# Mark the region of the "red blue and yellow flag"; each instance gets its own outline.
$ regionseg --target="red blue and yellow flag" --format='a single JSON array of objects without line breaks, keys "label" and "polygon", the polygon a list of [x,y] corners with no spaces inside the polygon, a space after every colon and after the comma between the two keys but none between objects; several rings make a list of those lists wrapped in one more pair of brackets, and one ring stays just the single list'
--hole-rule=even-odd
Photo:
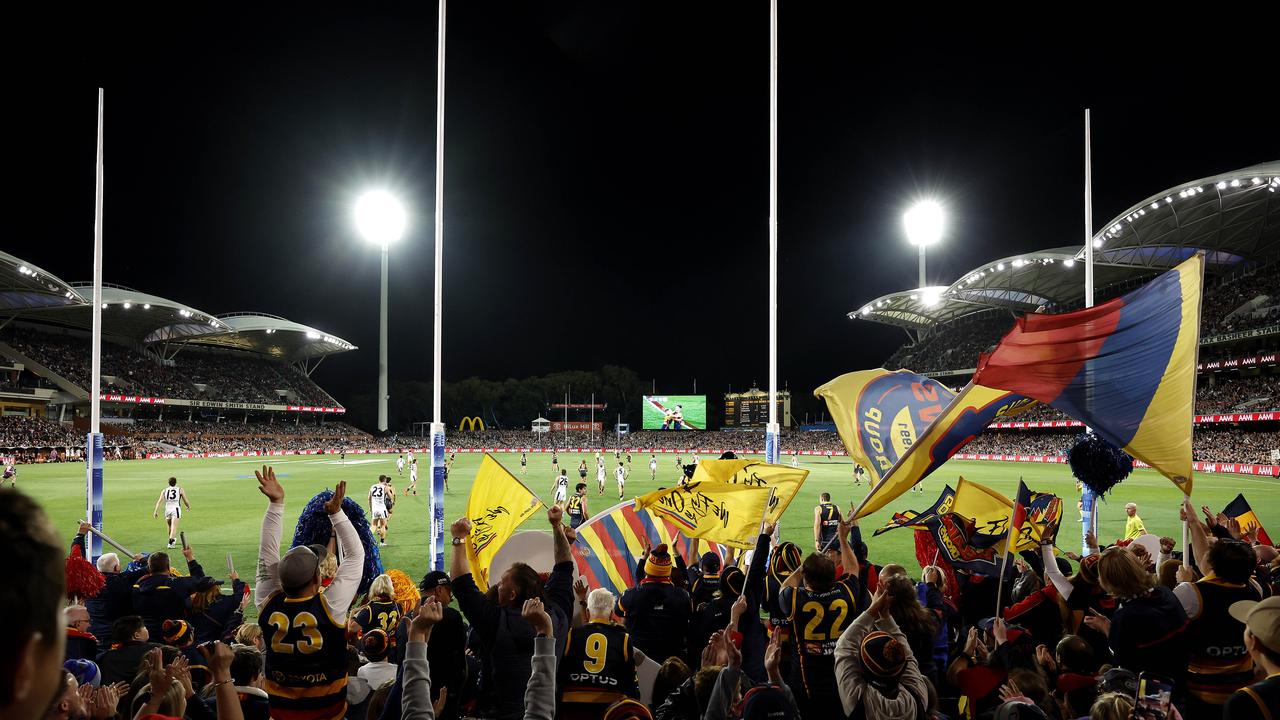
[{"label": "red blue and yellow flag", "polygon": [[1204,258],[1198,254],[1131,293],[1094,307],[1059,315],[1032,314],[1020,319],[992,352],[982,355],[972,383],[1018,393],[1051,405],[1088,424],[1104,438],[1160,471],[1189,495],[1192,487],[1191,439]]},{"label": "red blue and yellow flag", "polygon": [[1238,494],[1236,498],[1225,507],[1223,514],[1238,521],[1241,530],[1247,530],[1252,525],[1256,525],[1256,540],[1262,544],[1269,545],[1273,544],[1258,518],[1247,501],[1242,494]]},{"label": "red blue and yellow flag", "polygon": [[665,543],[686,560],[686,564],[695,564],[703,553],[712,552],[719,555],[723,564],[730,557],[730,549],[717,543],[687,537],[671,522],[656,516],[648,510],[636,510],[635,500],[629,500],[595,515],[577,529],[577,539],[571,548],[578,570],[588,581],[592,587],[602,587],[620,595],[627,589],[636,585],[636,567],[646,548]]}]

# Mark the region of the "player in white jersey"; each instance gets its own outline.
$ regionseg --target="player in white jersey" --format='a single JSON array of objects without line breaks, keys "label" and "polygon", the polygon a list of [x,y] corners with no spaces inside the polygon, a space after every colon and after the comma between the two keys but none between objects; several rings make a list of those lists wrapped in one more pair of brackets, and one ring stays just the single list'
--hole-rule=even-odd
[{"label": "player in white jersey", "polygon": [[405,459],[403,455],[399,455],[397,459],[397,467],[398,475],[402,476],[405,468]]},{"label": "player in white jersey", "polygon": [[553,486],[554,496],[553,504],[560,506],[567,504],[568,496],[568,485],[567,470],[562,469],[559,475],[555,478]]},{"label": "player in white jersey", "polygon": [[605,485],[606,471],[602,462],[597,468],[597,473],[598,495],[603,495]]},{"label": "player in white jersey", "polygon": [[386,506],[387,490],[386,486],[381,477],[378,482],[371,486],[368,495],[372,529],[374,534],[379,540],[381,547],[386,545],[388,511]]},{"label": "player in white jersey", "polygon": [[798,458],[797,453],[793,451],[791,454],[791,466],[794,468],[798,467]]},{"label": "player in white jersey", "polygon": [[168,486],[163,489],[153,511],[153,518],[158,517],[160,505],[163,501],[165,508],[165,519],[168,526],[169,535],[168,540],[168,548],[176,547],[181,510],[180,503],[185,505],[189,511],[190,504],[184,490],[176,485],[178,481],[174,476],[168,480]]},{"label": "player in white jersey", "polygon": [[656,474],[658,465],[658,461],[656,460],[656,456],[652,455],[649,464],[649,468],[651,472],[651,480],[656,480]]},{"label": "player in white jersey", "polygon": [[412,494],[416,496],[418,494],[416,488],[418,480],[418,468],[416,458],[411,458],[409,463],[410,481],[408,486],[405,491],[406,496]]},{"label": "player in white jersey", "polygon": [[625,465],[620,461],[615,471],[616,480],[619,492],[619,499],[623,499],[624,495],[626,475]]},{"label": "player in white jersey", "polygon": [[697,465],[700,461],[700,456],[695,452],[693,455],[692,460],[692,464]]},{"label": "player in white jersey", "polygon": [[18,473],[15,462],[11,457],[5,461],[5,466],[2,477],[0,475],[0,486],[1,488],[6,480],[11,483],[13,488],[16,488],[16,478]]}]

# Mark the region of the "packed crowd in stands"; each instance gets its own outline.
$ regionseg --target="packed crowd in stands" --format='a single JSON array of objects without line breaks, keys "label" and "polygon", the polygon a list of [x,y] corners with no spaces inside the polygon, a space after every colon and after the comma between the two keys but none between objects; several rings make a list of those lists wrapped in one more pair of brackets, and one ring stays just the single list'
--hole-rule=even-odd
[{"label": "packed crowd in stands", "polygon": [[[1269,425],[1270,431],[1261,431],[1223,425],[1203,425],[1196,428],[1193,438],[1193,461],[1272,464],[1271,452],[1280,448],[1280,434],[1274,430],[1275,425]],[[962,453],[1017,455],[1066,455],[1077,435],[1071,432],[1040,432],[1020,430],[991,430],[975,438],[963,447]]]},{"label": "packed crowd in stands", "polygon": [[[1213,386],[1209,385],[1206,375],[1201,375],[1196,395],[1196,414],[1205,415],[1238,412],[1262,412],[1280,410],[1280,374],[1259,375],[1239,378],[1232,378],[1222,374],[1213,377]],[[1040,422],[1066,420],[1071,418],[1064,413],[1048,405],[1037,405],[1008,420]]]},{"label": "packed crowd in stands", "polygon": [[[473,448],[538,448],[542,449],[604,447],[657,448],[691,451],[697,449],[731,449],[735,450],[762,449],[764,445],[764,432],[758,431],[635,431],[618,438],[613,433],[561,432],[536,433],[525,430],[488,430],[484,431],[450,431],[445,435],[450,446]],[[843,449],[839,436],[833,432],[783,432],[781,444],[782,451],[839,452]],[[400,438],[401,444],[411,442],[405,438]]]},{"label": "packed crowd in stands", "polygon": [[[110,393],[181,399],[198,399],[233,402],[337,406],[336,401],[306,376],[285,363],[240,355],[218,354],[188,350],[176,356],[173,367],[164,366],[155,358],[111,342],[103,342],[102,350],[103,391]],[[51,332],[38,332],[28,328],[10,327],[0,332],[0,340],[82,389],[90,387],[90,356],[88,337]],[[292,391],[292,399],[282,398],[278,390]]]},{"label": "packed crowd in stands", "polygon": [[[1253,274],[1236,280],[1225,281],[1206,293],[1202,311],[1202,334],[1206,336],[1248,330],[1275,324],[1280,321],[1280,277],[1276,273],[1277,267],[1273,265],[1259,270]],[[1253,309],[1237,312],[1247,304],[1261,298],[1266,298]],[[1234,313],[1234,317],[1226,317]]]},{"label": "packed crowd in stands", "polygon": [[83,445],[85,439],[69,426],[56,421],[38,417],[24,417],[8,416],[0,418],[0,448],[49,447],[60,447],[70,445]]},{"label": "packed crowd in stands", "polygon": [[[323,509],[332,540],[283,550],[279,539],[293,536],[288,508],[302,505],[265,468],[258,481],[266,504],[253,586],[236,575],[216,578],[197,556],[221,557],[222,548],[194,548],[123,559],[111,552],[96,560],[96,573],[76,568],[39,505],[17,491],[0,488],[0,540],[12,582],[0,596],[0,717],[60,720],[257,720],[265,718],[364,720],[486,718],[501,720],[749,720],[782,718],[1127,720],[1132,717],[1239,720],[1272,717],[1280,702],[1280,554],[1255,528],[1183,502],[1189,546],[1161,537],[1157,551],[1136,540],[1146,533],[1137,505],[1130,503],[1124,539],[1089,538],[1087,554],[1055,557],[1052,537],[1018,555],[1006,580],[935,561],[924,567],[887,564],[877,556],[882,542],[841,516],[837,503],[816,507],[812,547],[780,541],[766,525],[749,553],[682,557],[664,544],[646,548],[622,597],[576,576],[571,550],[579,520],[557,505],[546,512],[554,565],[543,576],[523,562],[485,569],[494,586],[485,594],[468,551],[471,520],[460,518],[448,529],[454,540],[448,572],[431,571],[416,584],[399,570],[365,574],[366,544],[341,506],[344,482]],[[82,551],[87,524],[71,541],[73,557]],[[1135,699],[1153,704],[1148,714],[1134,714]],[[245,621],[250,602],[258,619]]]}]

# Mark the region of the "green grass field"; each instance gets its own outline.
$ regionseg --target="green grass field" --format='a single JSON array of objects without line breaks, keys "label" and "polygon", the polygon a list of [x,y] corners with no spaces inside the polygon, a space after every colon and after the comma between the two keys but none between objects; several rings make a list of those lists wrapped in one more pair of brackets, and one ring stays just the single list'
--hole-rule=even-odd
[{"label": "green grass field", "polygon": [[[136,553],[163,549],[167,536],[163,517],[152,519],[152,509],[168,477],[177,476],[192,503],[180,526],[208,573],[224,578],[226,552],[232,553],[236,567],[249,582],[255,566],[261,516],[268,502],[258,491],[254,473],[261,459],[228,459],[107,462],[105,472],[104,531]],[[1074,481],[1066,466],[962,461],[953,461],[924,481],[924,495],[908,493],[862,523],[875,563],[899,562],[914,568],[912,532],[900,529],[870,540],[870,531],[887,520],[893,511],[927,509],[944,485],[962,475],[1013,497],[1020,475],[1032,489],[1057,493],[1067,502],[1059,546],[1078,551],[1080,535]],[[330,457],[278,457],[272,463],[287,493],[285,544],[290,541],[298,512],[315,493],[346,479],[350,496],[367,507],[367,489],[380,473],[396,477],[395,456],[349,456],[345,465]],[[1149,532],[1180,538],[1177,511],[1180,495],[1171,482],[1149,470],[1136,470],[1101,508],[1099,536],[1106,543],[1123,533],[1125,502],[1137,502]],[[60,535],[70,540],[84,511],[84,468],[78,463],[21,466],[18,487],[36,498],[51,516]],[[842,508],[865,495],[867,487],[852,487],[850,461],[841,457],[830,463],[817,459],[801,464],[812,473],[783,518],[783,536],[806,549],[811,549],[813,508],[820,492],[827,491]],[[385,567],[400,568],[416,579],[426,572],[428,501],[425,492],[415,497],[401,497],[395,506],[388,546],[381,549]],[[1270,479],[1235,475],[1201,475],[1196,478],[1193,502],[1219,510],[1242,491],[1270,533],[1280,532],[1280,485]],[[481,454],[459,454],[445,499],[447,520],[461,517]],[[648,457],[637,455],[627,488],[629,498],[668,484],[677,476],[674,455],[659,455],[658,484],[649,480]],[[551,497],[552,470],[549,455],[531,454],[526,484],[546,499]],[[590,510],[595,513],[618,502],[611,474],[604,498],[594,495],[594,473],[588,477]],[[498,455],[498,459],[513,472],[519,473],[519,455]],[[573,471],[582,457],[560,454],[561,464]],[[523,529],[541,529],[546,521],[535,516]],[[407,476],[394,481],[400,491],[407,485]]]}]

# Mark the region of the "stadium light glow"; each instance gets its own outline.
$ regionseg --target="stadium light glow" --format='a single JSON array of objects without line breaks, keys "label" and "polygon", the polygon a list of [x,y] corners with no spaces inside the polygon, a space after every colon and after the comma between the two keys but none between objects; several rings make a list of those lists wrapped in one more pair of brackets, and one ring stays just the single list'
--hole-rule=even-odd
[{"label": "stadium light glow", "polygon": [[1231,187],[1239,187],[1240,183],[1239,179],[1233,179],[1230,184]]},{"label": "stadium light glow", "polygon": [[143,305],[143,309],[145,310],[149,310],[151,307],[149,303]]},{"label": "stadium light glow", "polygon": [[1093,242],[1094,248],[1098,248],[1102,247],[1103,242],[1101,238],[1095,238]]},{"label": "stadium light glow", "polygon": [[130,302],[126,302],[124,303],[123,304],[123,308],[126,310],[131,309],[132,305]]},{"label": "stadium light glow", "polygon": [[940,204],[931,200],[925,200],[915,204],[904,214],[903,221],[908,240],[912,245],[921,246],[927,246],[938,242],[943,234],[945,222],[945,215]]},{"label": "stadium light glow", "polygon": [[400,239],[404,233],[407,225],[407,215],[404,207],[395,196],[384,190],[370,190],[361,195],[355,204],[354,215],[357,230],[366,241],[375,245],[386,246]]},{"label": "stadium light glow", "polygon": [[1063,263],[1065,267],[1072,268],[1075,264],[1075,260],[1072,258],[1066,258]]}]

